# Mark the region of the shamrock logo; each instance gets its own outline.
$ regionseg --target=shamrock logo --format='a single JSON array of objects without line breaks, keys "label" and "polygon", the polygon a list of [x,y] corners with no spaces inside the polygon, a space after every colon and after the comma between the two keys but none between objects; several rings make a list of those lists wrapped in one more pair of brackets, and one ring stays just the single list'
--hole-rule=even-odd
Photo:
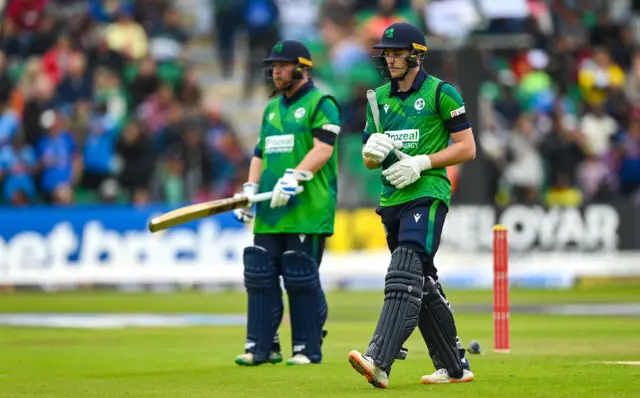
[{"label": "shamrock logo", "polygon": [[388,29],[385,33],[385,36],[389,38],[393,38],[394,37],[394,33],[395,29],[393,28]]},{"label": "shamrock logo", "polygon": [[283,44],[281,43],[274,45],[274,51],[277,52],[282,52],[283,48]]}]

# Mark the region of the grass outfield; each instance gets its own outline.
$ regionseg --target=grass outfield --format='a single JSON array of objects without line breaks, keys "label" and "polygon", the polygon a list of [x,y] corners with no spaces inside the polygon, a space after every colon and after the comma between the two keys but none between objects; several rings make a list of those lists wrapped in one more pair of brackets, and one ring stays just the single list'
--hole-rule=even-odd
[{"label": "grass outfield", "polygon": [[[409,359],[394,364],[389,391],[376,390],[350,367],[346,358],[351,349],[364,350],[371,336],[382,301],[381,293],[353,293],[333,292],[328,295],[330,307],[324,364],[305,367],[293,367],[266,365],[255,368],[240,368],[233,363],[234,357],[243,351],[244,327],[137,328],[102,330],[0,327],[0,397],[273,397],[279,394],[288,397],[364,396],[369,395],[413,396],[436,393],[438,397],[583,397],[588,394],[600,397],[638,397],[640,390],[640,367],[591,363],[597,361],[640,361],[640,317],[596,317],[511,314],[512,352],[508,354],[492,354],[492,314],[459,313],[456,320],[465,346],[473,339],[480,341],[486,354],[469,357],[477,380],[467,384],[428,386],[418,384],[420,377],[433,369],[418,330],[408,341]],[[211,313],[244,313],[244,295],[229,293],[206,294],[196,293],[159,294],[135,293],[74,292],[49,294],[39,293],[0,294],[0,313],[14,312]],[[635,287],[562,291],[512,290],[511,298],[514,304],[610,303],[640,303],[640,289]],[[451,291],[448,296],[454,305],[491,303],[492,297],[489,291]],[[282,329],[283,344],[288,347],[289,328],[286,322]]]}]

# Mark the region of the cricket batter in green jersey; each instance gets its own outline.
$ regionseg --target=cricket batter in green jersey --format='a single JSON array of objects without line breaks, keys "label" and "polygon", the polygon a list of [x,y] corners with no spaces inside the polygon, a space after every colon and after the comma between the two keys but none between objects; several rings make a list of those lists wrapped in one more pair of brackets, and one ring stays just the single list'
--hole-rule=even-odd
[{"label": "cricket batter in green jersey", "polygon": [[236,364],[248,366],[281,362],[282,356],[277,332],[283,316],[283,301],[280,281],[282,277],[289,301],[292,336],[292,356],[287,365],[301,365],[322,362],[321,343],[326,334],[323,329],[328,310],[318,271],[322,258],[326,237],[333,234],[337,195],[337,153],[334,149],[340,129],[340,109],[334,98],[320,91],[309,77],[312,62],[309,50],[299,41],[285,40],[275,44],[265,62],[267,79],[274,85],[276,96],[266,105],[259,137],[250,166],[248,181],[244,185],[242,195],[250,196],[260,192],[274,191],[272,201],[258,203],[255,216],[252,208],[239,209],[233,213],[239,221],[249,223],[254,219],[254,245],[245,249],[243,257],[244,267],[244,281],[248,297],[248,319],[245,352],[236,358]]},{"label": "cricket batter in green jersey", "polygon": [[369,169],[382,168],[380,205],[377,210],[384,226],[392,259],[385,280],[385,299],[377,326],[366,352],[362,354],[356,350],[349,352],[349,360],[353,367],[376,387],[387,388],[389,374],[394,360],[407,354],[402,347],[417,325],[428,348],[436,371],[421,378],[423,384],[459,382],[468,382],[474,378],[458,338],[452,311],[439,282],[434,257],[438,248],[444,221],[450,204],[451,186],[445,167],[471,161],[475,156],[475,142],[462,98],[453,86],[424,72],[421,67],[427,49],[424,34],[416,27],[407,23],[396,23],[386,29],[379,44],[373,46],[382,52],[373,58],[375,66],[389,82],[375,90],[375,100],[367,109],[367,121],[363,137],[363,157],[365,166]]}]

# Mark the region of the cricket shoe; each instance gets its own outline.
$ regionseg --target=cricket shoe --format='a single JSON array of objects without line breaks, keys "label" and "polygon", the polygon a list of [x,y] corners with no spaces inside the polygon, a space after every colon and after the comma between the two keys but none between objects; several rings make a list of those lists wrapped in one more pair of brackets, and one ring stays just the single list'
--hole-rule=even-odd
[{"label": "cricket shoe", "polygon": [[[235,360],[235,363],[241,366],[256,366],[260,365],[265,362],[257,363],[254,360],[254,353],[243,353],[245,354],[238,355]],[[276,364],[282,362],[283,360],[282,354],[279,352],[271,352],[267,362],[272,364]]]},{"label": "cricket shoe", "polygon": [[302,354],[298,353],[288,360],[287,360],[286,364],[287,366],[300,365],[306,365],[311,364],[311,360],[306,356]]},{"label": "cricket shoe", "polygon": [[462,361],[463,367],[463,373],[462,377],[457,379],[450,376],[445,368],[436,370],[433,374],[422,376],[421,380],[421,384],[436,384],[459,383],[470,382],[474,380],[474,376],[470,369],[470,367],[467,359],[463,357]]},{"label": "cricket shoe", "polygon": [[375,365],[372,359],[364,356],[356,350],[352,350],[348,356],[349,361],[352,367],[359,373],[366,378],[369,383],[378,388],[387,389],[388,387],[388,374]]}]

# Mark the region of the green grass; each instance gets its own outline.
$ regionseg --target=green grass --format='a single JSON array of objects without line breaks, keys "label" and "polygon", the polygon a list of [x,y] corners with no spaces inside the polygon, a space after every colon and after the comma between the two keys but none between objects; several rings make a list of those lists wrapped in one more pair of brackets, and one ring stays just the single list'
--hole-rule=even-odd
[{"label": "green grass", "polygon": [[[441,397],[581,397],[589,395],[600,397],[636,397],[640,388],[639,367],[593,364],[593,361],[640,361],[640,318],[527,315],[512,314],[512,353],[492,354],[492,314],[456,314],[459,332],[466,345],[474,338],[482,343],[485,354],[469,357],[477,380],[465,385],[424,386],[419,384],[420,376],[434,371],[418,331],[407,342],[409,359],[395,363],[388,391],[375,390],[349,366],[346,356],[351,349],[364,350],[371,336],[382,301],[381,294],[332,292],[329,296],[330,312],[323,364],[296,368],[282,365],[241,368],[232,363],[235,356],[243,351],[244,327],[205,327],[102,330],[49,329],[18,327],[0,327],[0,397],[273,397],[279,394],[286,397],[343,397],[377,395],[405,396],[434,395]],[[181,312],[242,313],[245,305],[244,295],[228,293],[215,294],[185,293],[173,294],[75,292],[48,294],[21,293],[0,295],[0,312],[140,312],[177,313]],[[512,302],[520,304],[640,302],[638,287],[559,291],[512,290]],[[451,291],[449,296],[453,304],[481,304],[491,302],[491,291]],[[285,322],[281,331],[285,346],[289,346],[289,329]]]}]

